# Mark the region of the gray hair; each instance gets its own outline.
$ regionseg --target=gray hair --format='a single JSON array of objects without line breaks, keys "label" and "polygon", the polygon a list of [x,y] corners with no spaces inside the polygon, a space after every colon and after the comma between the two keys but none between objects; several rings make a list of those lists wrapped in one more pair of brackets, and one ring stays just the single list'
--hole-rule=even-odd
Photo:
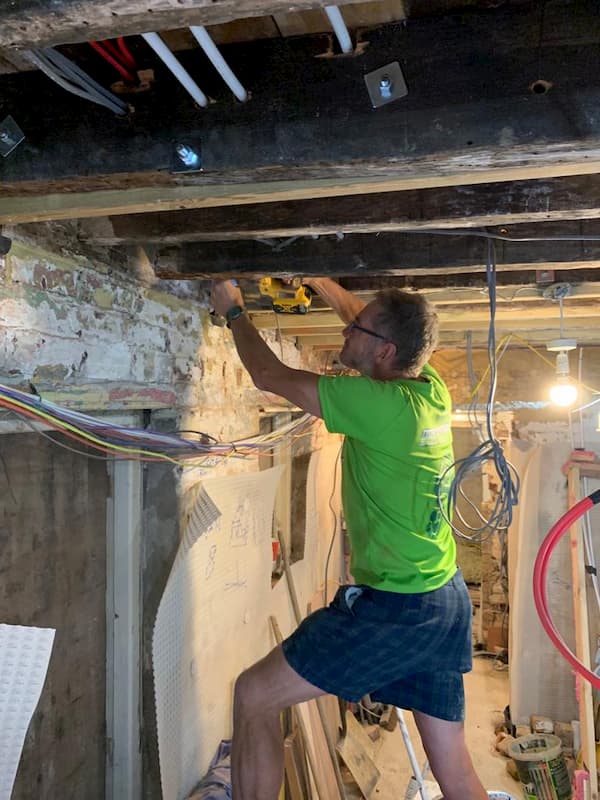
[{"label": "gray hair", "polygon": [[395,365],[397,369],[405,371],[416,378],[430,357],[437,343],[439,325],[436,311],[424,296],[418,294],[397,289],[386,289],[378,292],[376,298],[380,310],[377,316],[379,326],[392,343],[396,345],[397,351]]}]

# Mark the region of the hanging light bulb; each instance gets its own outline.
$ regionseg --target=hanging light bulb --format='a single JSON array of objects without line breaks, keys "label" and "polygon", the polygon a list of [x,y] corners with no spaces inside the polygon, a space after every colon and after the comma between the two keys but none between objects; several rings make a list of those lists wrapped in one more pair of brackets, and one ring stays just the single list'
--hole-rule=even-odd
[{"label": "hanging light bulb", "polygon": [[568,351],[576,349],[577,344],[575,340],[563,338],[563,299],[571,295],[572,287],[566,283],[552,285],[545,290],[544,297],[559,302],[560,324],[560,338],[547,343],[547,351],[556,352],[556,379],[550,390],[550,400],[554,405],[566,408],[571,406],[576,402],[578,394],[577,386],[570,376]]},{"label": "hanging light bulb", "polygon": [[569,375],[569,365],[568,350],[576,348],[575,341],[565,339],[548,343],[547,348],[550,350],[558,350],[556,358],[556,379],[550,390],[550,399],[553,404],[560,407],[570,407],[576,402],[578,394],[577,387]]}]

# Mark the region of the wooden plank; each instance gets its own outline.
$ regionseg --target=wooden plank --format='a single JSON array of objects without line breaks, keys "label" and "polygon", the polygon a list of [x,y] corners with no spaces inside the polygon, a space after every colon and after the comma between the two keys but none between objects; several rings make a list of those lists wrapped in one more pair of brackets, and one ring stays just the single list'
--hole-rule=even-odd
[{"label": "wooden plank", "polygon": [[[174,0],[62,0],[19,0],[17,9],[4,4],[0,10],[0,47],[26,49],[143,33],[150,29],[159,31],[194,25],[211,25],[254,16],[267,16],[289,10],[290,0],[195,0],[191,3]],[[319,7],[327,4],[318,0],[294,0],[293,6],[298,10]],[[361,0],[336,0],[336,5],[347,5]]]},{"label": "wooden plank", "polygon": [[[370,2],[347,6],[343,9],[342,14],[346,25],[351,31],[357,28],[370,27],[382,24],[407,19],[407,10],[403,0],[387,0],[387,2]],[[275,15],[274,19],[280,31],[282,36],[297,36],[318,33],[331,30],[331,26],[325,13],[319,9],[296,12],[280,13]]]},{"label": "wooden plank", "polygon": [[130,244],[194,242],[262,238],[285,238],[304,235],[326,235],[401,231],[415,229],[495,226],[600,217],[600,175],[589,175],[535,181],[513,181],[509,188],[503,183],[418,190],[261,204],[137,215],[114,216],[80,223],[80,239],[107,246]]},{"label": "wooden plank", "polygon": [[[26,139],[9,158],[0,161],[0,176],[7,219],[23,221],[23,213],[43,215],[56,194],[144,189],[141,197],[111,196],[120,209],[128,199],[136,212],[151,207],[173,208],[175,201],[203,205],[273,200],[268,191],[313,190],[334,195],[369,182],[368,192],[423,186],[465,184],[467,172],[480,182],[537,176],[600,172],[600,120],[596,113],[600,90],[588,65],[594,62],[600,24],[592,4],[585,2],[552,12],[561,39],[540,36],[539,13],[530,4],[448,17],[418,19],[407,28],[389,24],[369,33],[370,46],[354,58],[324,59],[322,36],[292,43],[274,38],[228,48],[227,58],[253,95],[250,103],[237,104],[215,71],[204,70],[197,50],[182,54],[182,60],[214,100],[207,109],[195,109],[183,87],[147,52],[147,65],[155,65],[157,79],[150,93],[135,96],[135,114],[128,120],[115,119],[103,109],[71,96],[40,74],[4,76],[0,83],[3,101],[26,133]],[[396,57],[401,51],[410,89],[408,97],[373,112],[364,84],[364,73]],[[534,42],[537,62],[545,63],[545,78],[561,85],[561,94],[532,95],[523,76],[531,74]],[[203,173],[181,175],[175,157],[175,144],[184,140],[201,151]],[[83,217],[103,199],[89,197],[81,204]],[[564,115],[564,95],[578,114]],[[270,184],[257,199],[254,184]],[[62,199],[76,217],[77,204]],[[65,217],[65,205],[55,211]]]},{"label": "wooden plank", "polygon": [[309,800],[310,796],[310,784],[306,779],[306,775],[303,762],[304,751],[299,736],[299,729],[297,728],[284,739],[284,769],[289,793],[286,800]]},{"label": "wooden plank", "polygon": [[[271,311],[259,311],[255,310],[250,312],[253,322],[258,329],[266,330],[279,328],[284,334],[297,335],[299,330],[305,334],[310,330],[320,333],[331,333],[344,327],[338,316],[332,311],[312,311],[301,317],[296,314],[275,314]],[[544,324],[549,331],[554,328],[557,335],[559,322],[557,310],[552,304],[538,308],[508,304],[496,312],[496,323],[499,328],[508,325],[515,330],[522,329],[527,330],[533,326],[540,328]],[[478,307],[472,306],[441,306],[438,310],[438,318],[442,327],[448,330],[454,329],[485,328],[489,323],[489,308],[482,304]],[[600,305],[596,302],[569,313],[567,331],[572,332],[587,328],[600,317]]]},{"label": "wooden plank", "polygon": [[313,754],[317,764],[317,769],[321,774],[321,780],[324,794],[319,800],[342,800],[343,796],[337,780],[333,762],[329,754],[329,747],[317,704],[314,700],[299,706],[300,715],[306,714],[307,723],[310,731],[310,746],[314,747]]},{"label": "wooden plank", "polygon": [[549,145],[544,148],[544,159],[540,161],[539,148],[517,147],[501,154],[494,150],[467,151],[429,159],[408,158],[402,166],[364,161],[352,167],[345,164],[321,166],[317,170],[291,167],[284,172],[276,168],[257,169],[249,173],[224,175],[218,172],[200,177],[135,173],[101,178],[73,176],[64,181],[32,181],[20,184],[3,183],[3,192],[0,198],[0,224],[11,224],[161,211],[208,208],[345,196],[486,183],[600,173],[600,147],[571,140],[557,146]]},{"label": "wooden plank", "polygon": [[[571,554],[576,650],[577,658],[589,668],[591,663],[590,638],[586,584],[585,560],[580,521],[578,521],[570,529]],[[590,800],[598,800],[598,785],[592,687],[589,682],[577,677],[579,685],[578,699],[583,761],[589,773]],[[581,499],[580,478],[580,471],[578,467],[570,467],[568,475],[568,501],[570,509]]]},{"label": "wooden plank", "polygon": [[[306,752],[309,766],[320,800],[326,799],[325,788],[321,775],[321,772],[315,756],[310,746],[308,726],[305,717],[302,715],[300,706],[296,707],[297,713],[296,717],[300,729],[303,741],[306,747]],[[272,615],[269,619],[277,643],[280,645],[283,639],[276,617]]]},{"label": "wooden plank", "polygon": [[380,777],[380,773],[370,754],[372,749],[370,740],[360,724],[351,712],[346,711],[346,735],[338,742],[337,750],[360,789],[364,797],[368,799],[373,795]]},{"label": "wooden plank", "polygon": [[[483,238],[456,233],[441,236],[419,231],[412,233],[353,234],[343,237],[322,237],[316,240],[307,237],[289,241],[238,241],[193,243],[158,250],[154,264],[157,275],[164,278],[193,278],[232,275],[256,278],[265,275],[313,274],[328,275],[407,274],[414,271],[435,269],[473,271],[485,265],[487,244]],[[584,222],[545,223],[511,227],[510,235],[523,241],[496,242],[496,257],[499,270],[510,268],[524,269],[526,264],[537,269],[562,269],[567,262],[596,268],[600,262],[600,221],[588,220]],[[599,239],[583,243],[577,239],[583,235]],[[553,237],[563,237],[562,241],[551,241]],[[524,241],[531,237],[538,241]]]}]

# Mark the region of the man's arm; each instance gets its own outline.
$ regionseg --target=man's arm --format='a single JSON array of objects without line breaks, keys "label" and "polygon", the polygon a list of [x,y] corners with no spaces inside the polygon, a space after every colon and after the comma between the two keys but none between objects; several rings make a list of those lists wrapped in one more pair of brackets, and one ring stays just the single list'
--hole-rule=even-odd
[{"label": "man's arm", "polygon": [[[257,388],[281,395],[296,405],[315,416],[322,417],[318,388],[319,375],[311,372],[293,369],[282,363],[273,353],[254,326],[245,312],[230,323],[237,351],[244,366],[247,370]],[[223,316],[234,306],[244,307],[242,293],[228,281],[216,283],[213,288],[212,301],[215,311]]]},{"label": "man's arm", "polygon": [[320,295],[323,299],[340,317],[343,321],[347,324],[356,318],[362,309],[366,306],[365,302],[341,286],[330,278],[308,277],[303,279],[303,282]]}]

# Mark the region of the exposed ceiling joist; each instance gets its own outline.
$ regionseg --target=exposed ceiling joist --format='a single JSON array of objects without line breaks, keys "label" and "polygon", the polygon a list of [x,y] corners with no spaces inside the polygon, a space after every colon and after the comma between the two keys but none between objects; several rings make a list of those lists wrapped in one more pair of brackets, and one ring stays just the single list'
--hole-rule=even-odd
[{"label": "exposed ceiling joist", "polygon": [[[467,152],[428,159],[406,160],[402,165],[374,163],[350,166],[340,165],[315,170],[292,167],[284,172],[278,168],[255,171],[249,183],[228,182],[227,174],[175,177],[178,186],[161,185],[162,176],[157,176],[155,185],[144,186],[144,176],[117,176],[126,183],[140,183],[138,188],[105,190],[99,187],[116,182],[112,177],[101,179],[74,177],[60,184],[28,181],[21,184],[3,184],[3,195],[0,199],[0,225],[154,212],[280,202],[317,198],[330,198],[416,189],[515,181],[600,173],[600,143],[584,144],[572,141],[545,148],[542,157],[538,146],[508,150]],[[310,175],[316,172],[334,175],[325,179]]]},{"label": "exposed ceiling joist", "polygon": [[[283,334],[297,335],[301,332],[330,333],[341,330],[344,326],[334,311],[319,311],[309,312],[311,316],[306,318],[306,325],[299,323],[299,316],[292,314],[275,315],[272,311],[252,311],[252,318],[258,329],[280,329]],[[532,305],[515,302],[498,308],[496,316],[496,324],[498,331],[511,324],[515,330],[527,330],[540,327],[540,321],[544,320],[546,329],[554,329],[557,335],[560,319],[558,304],[549,303]],[[489,322],[489,308],[478,306],[457,306],[445,305],[438,307],[438,316],[442,330],[454,330],[485,329]],[[589,326],[589,320],[597,317],[597,302],[570,302],[565,312],[566,320],[566,328],[569,332]]]},{"label": "exposed ceiling joist", "polygon": [[[4,4],[0,11],[0,47],[21,49],[110,38],[143,33],[151,29],[157,31],[197,25],[209,25],[247,17],[273,15],[290,11],[299,11],[322,7],[329,4],[324,0],[216,0],[59,0],[19,0],[18,4]],[[336,5],[341,6],[365,1],[361,0],[336,0]]]},{"label": "exposed ceiling joist", "polygon": [[[334,236],[267,242],[245,241],[212,242],[189,244],[160,249],[153,260],[158,277],[183,279],[232,276],[257,277],[264,275],[309,275],[358,276],[372,274],[406,275],[421,271],[442,273],[476,272],[485,268],[487,253],[487,241],[471,231],[439,235],[421,231],[412,233],[352,234],[339,239]],[[553,270],[596,268],[600,265],[600,220],[581,221],[512,226],[508,232],[511,237],[522,241],[497,241],[495,245],[498,269],[519,271],[528,269]],[[597,237],[597,241],[581,241],[581,237]],[[494,229],[491,234],[506,235],[506,231]]]},{"label": "exposed ceiling joist", "polygon": [[[159,69],[153,91],[134,97],[135,115],[125,121],[71,96],[37,74],[3,77],[1,87],[4,102],[25,132],[26,139],[9,158],[0,160],[3,197],[0,201],[1,223],[274,201],[593,173],[600,171],[600,88],[594,78],[600,23],[592,3],[552,6],[552,26],[540,32],[539,8],[532,4],[415,21],[407,28],[390,24],[369,34],[370,44],[359,56],[344,59],[318,58],[323,46],[311,38],[290,42],[273,39],[230,48],[227,58],[253,94],[248,104],[237,104],[214,72],[205,69],[198,52],[187,53],[186,65],[216,102],[199,111],[172,77]],[[364,83],[364,73],[400,57],[410,90],[408,96],[379,110],[372,109]],[[175,143],[182,141],[198,148],[204,172],[182,174],[174,158]],[[551,90],[537,95],[531,87],[539,77],[540,62]],[[32,105],[31,96],[44,99]],[[552,31],[561,30],[558,42]]]},{"label": "exposed ceiling joist", "polygon": [[532,181],[514,181],[508,186],[503,183],[475,185],[329,198],[137,215],[116,216],[81,222],[79,235],[81,240],[105,246],[157,243],[201,242],[261,238],[284,238],[298,236],[402,231],[408,229],[477,227],[600,217],[600,178],[597,174]]}]

